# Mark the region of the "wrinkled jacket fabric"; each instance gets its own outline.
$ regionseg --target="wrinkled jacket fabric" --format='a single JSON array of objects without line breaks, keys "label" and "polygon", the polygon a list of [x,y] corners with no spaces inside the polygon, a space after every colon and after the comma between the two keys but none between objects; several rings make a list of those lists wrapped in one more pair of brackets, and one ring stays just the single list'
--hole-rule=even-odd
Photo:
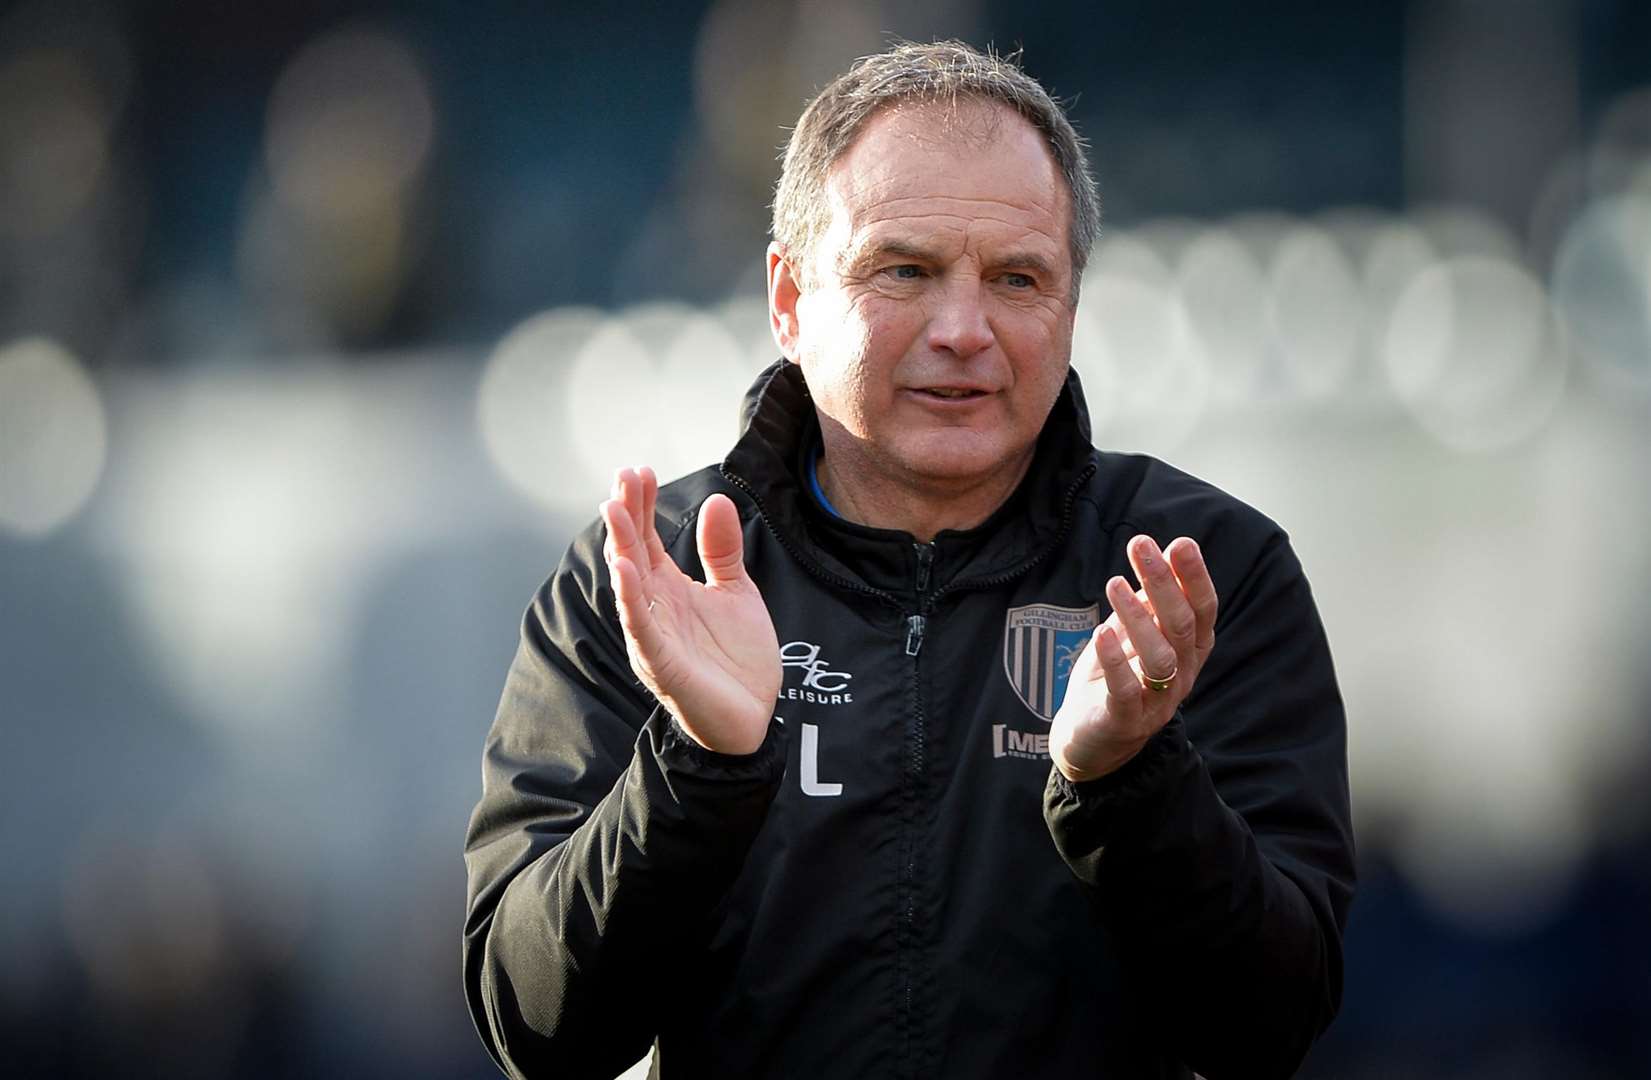
[{"label": "wrinkled jacket fabric", "polygon": [[[747,565],[775,621],[786,678],[765,743],[751,756],[723,756],[692,743],[630,672],[597,524],[582,533],[531,604],[484,756],[484,791],[468,830],[464,981],[470,1008],[487,1049],[510,1076],[611,1077],[655,1047],[654,1074],[664,1077],[1188,1077],[1287,1077],[1340,1005],[1343,930],[1354,882],[1342,704],[1310,589],[1281,529],[1239,501],[1154,459],[1093,450],[1078,380],[1069,377],[1020,490],[982,526],[925,543],[830,517],[798,483],[818,423],[799,368],[779,363],[750,391],[744,434],[724,462],[661,489],[656,525],[673,559],[696,578],[695,513],[711,492],[729,494],[740,510]],[[1046,751],[1052,688],[1047,641],[1025,632],[1026,615],[1105,619],[1104,582],[1128,569],[1124,545],[1137,533],[1198,540],[1221,599],[1214,651],[1177,716],[1117,773],[1074,786],[1053,770]]]}]

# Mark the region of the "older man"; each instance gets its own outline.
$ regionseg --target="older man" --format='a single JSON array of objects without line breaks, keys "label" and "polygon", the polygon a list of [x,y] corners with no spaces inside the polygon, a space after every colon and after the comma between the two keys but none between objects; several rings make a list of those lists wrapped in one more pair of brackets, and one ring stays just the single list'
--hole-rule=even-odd
[{"label": "older man", "polygon": [[723,463],[660,489],[650,470],[620,470],[610,499],[532,604],[485,754],[484,793],[468,834],[467,996],[487,1048],[509,1074],[610,1077],[654,1045],[657,1075],[734,1077],[1287,1076],[1338,1010],[1342,933],[1353,884],[1342,706],[1311,593],[1281,529],[1231,497],[1151,459],[1096,451],[1069,353],[1079,278],[1097,227],[1097,199],[1079,141],[1056,103],[1012,63],[956,44],[902,46],[855,64],[804,111],[785,158],[767,267],[772,332],[784,357],[752,387],[743,435]]}]

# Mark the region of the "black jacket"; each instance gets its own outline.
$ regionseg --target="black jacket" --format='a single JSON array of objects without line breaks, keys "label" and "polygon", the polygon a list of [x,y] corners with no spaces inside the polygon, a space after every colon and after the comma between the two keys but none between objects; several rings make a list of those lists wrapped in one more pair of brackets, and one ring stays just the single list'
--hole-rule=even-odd
[{"label": "black jacket", "polygon": [[[706,752],[679,730],[629,671],[597,525],[583,532],[531,605],[484,755],[484,791],[469,828],[464,970],[469,1005],[488,1050],[511,1076],[612,1077],[656,1044],[662,1077],[1186,1077],[1287,1076],[1338,1010],[1342,980],[1341,937],[1354,884],[1342,705],[1310,589],[1280,528],[1219,490],[1149,458],[1094,451],[1075,375],[1054,408],[1025,483],[985,525],[924,543],[830,518],[798,485],[800,463],[818,428],[800,371],[784,363],[764,373],[747,402],[747,429],[727,460],[661,490],[657,526],[672,557],[698,577],[694,515],[710,492],[727,492],[741,509],[747,565],[775,620],[786,680],[765,745],[748,757]],[[1179,715],[1119,772],[1072,786],[1049,765],[1046,737],[1071,645],[1108,612],[1102,585],[1128,568],[1124,544],[1136,533],[1198,539],[1221,598],[1215,649]]]}]

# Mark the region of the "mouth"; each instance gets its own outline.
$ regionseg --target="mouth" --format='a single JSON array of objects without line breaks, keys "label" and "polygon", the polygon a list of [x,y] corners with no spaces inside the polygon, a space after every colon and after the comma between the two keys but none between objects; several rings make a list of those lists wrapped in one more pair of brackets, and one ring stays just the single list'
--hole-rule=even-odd
[{"label": "mouth", "polygon": [[915,393],[923,396],[952,401],[967,400],[987,396],[987,392],[979,389],[959,387],[928,387],[914,389]]}]

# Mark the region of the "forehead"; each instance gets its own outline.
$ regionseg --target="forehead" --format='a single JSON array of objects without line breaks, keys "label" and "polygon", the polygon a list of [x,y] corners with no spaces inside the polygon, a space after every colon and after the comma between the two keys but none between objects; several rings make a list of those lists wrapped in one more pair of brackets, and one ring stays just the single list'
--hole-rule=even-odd
[{"label": "forehead", "polygon": [[1046,235],[1064,244],[1071,204],[1064,180],[1041,133],[1015,111],[996,103],[961,102],[895,107],[873,116],[828,174],[826,195],[832,211],[826,246],[835,246],[882,225],[943,228],[949,222],[995,221],[1013,229]]}]

